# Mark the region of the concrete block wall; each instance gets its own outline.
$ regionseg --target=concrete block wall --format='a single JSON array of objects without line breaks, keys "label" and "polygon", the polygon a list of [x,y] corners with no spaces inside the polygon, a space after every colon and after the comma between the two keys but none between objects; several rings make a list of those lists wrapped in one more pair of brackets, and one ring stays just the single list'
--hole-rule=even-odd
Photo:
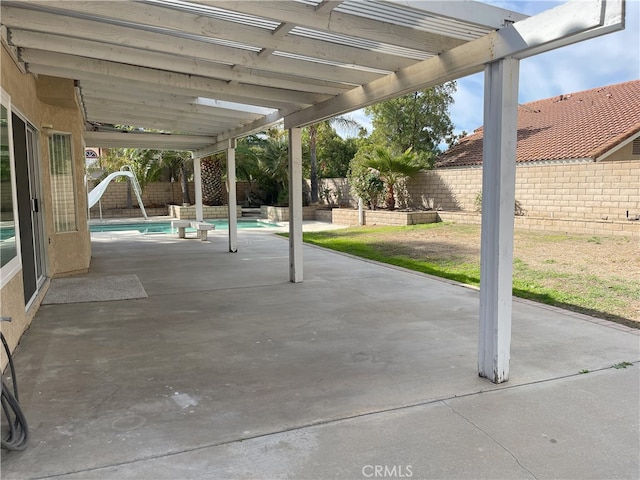
[{"label": "concrete block wall", "polygon": [[[142,197],[145,207],[158,206],[156,207],[182,203],[182,192],[180,182],[153,182],[148,184]],[[103,213],[112,209],[121,209],[126,208],[127,200],[127,187],[128,181],[119,182],[113,181],[108,186],[101,199]],[[238,182],[236,187],[237,189],[237,204],[242,205],[250,188],[248,182]],[[188,184],[191,203],[195,203],[195,189],[192,181]],[[92,216],[98,213],[98,204],[91,209]],[[133,206],[137,207],[137,201],[132,191],[132,198]],[[96,186],[98,182],[93,182],[89,184],[89,191]],[[226,191],[225,193],[225,204],[226,202]]]},{"label": "concrete block wall", "polygon": [[[527,216],[588,220],[594,221],[607,220],[627,220],[626,213],[628,209],[630,216],[640,215],[640,161],[604,162],[594,163],[519,165],[516,170],[516,198]],[[482,187],[482,171],[480,167],[439,169],[422,173],[408,182],[408,190],[414,207],[432,207],[441,210],[454,211],[458,210],[475,211],[475,200]],[[429,205],[430,198],[434,204]]]},{"label": "concrete block wall", "polygon": [[[142,197],[145,206],[160,206],[175,203],[177,204],[182,202],[182,194],[181,187],[179,182],[153,182],[148,184]],[[127,200],[127,193],[128,181],[112,181],[107,188],[100,200],[102,205],[103,210],[111,209],[126,208]],[[195,192],[193,183],[189,183],[190,198],[193,203],[195,200]],[[135,206],[137,201],[132,190],[132,201]],[[94,182],[94,184],[89,186],[89,191],[98,183]]]},{"label": "concrete block wall", "polygon": [[[281,222],[289,222],[289,207],[279,207],[263,205],[260,208],[262,218],[263,217],[270,221]],[[303,209],[303,221],[310,220],[315,220],[315,213],[317,209],[317,206],[305,206]]]},{"label": "concrete block wall", "polygon": [[[345,178],[318,178],[318,185],[319,195],[323,190],[327,188],[331,190],[332,200],[334,205],[337,205],[336,196],[336,192],[341,191],[342,204],[354,207],[357,207],[358,200],[351,192],[348,180]],[[310,192],[310,179],[305,179],[307,186]],[[319,203],[326,205],[329,204],[324,200],[319,198]]]},{"label": "concrete block wall", "polygon": [[[527,230],[548,231],[595,235],[619,235],[636,237],[640,237],[640,221],[616,220],[599,220],[593,221],[577,219],[561,219],[545,217],[529,216],[515,216],[515,228]],[[438,214],[439,221],[468,224],[481,225],[481,213],[462,211],[453,212],[439,211]]]},{"label": "concrete block wall", "polygon": [[[178,219],[196,219],[196,206],[191,206],[185,207],[177,205],[171,205],[168,207],[169,211],[169,215]],[[203,219],[225,219],[229,217],[228,212],[228,206],[203,206]],[[236,218],[240,218],[242,215],[242,206],[236,206]]]},{"label": "concrete block wall", "polygon": [[[402,226],[429,223],[434,223],[438,221],[437,212],[433,211],[423,211],[407,212],[401,211],[369,210],[363,210],[364,216],[364,225],[379,225]],[[358,210],[347,208],[334,208],[332,211],[332,223],[344,225],[358,225],[359,221]]]}]

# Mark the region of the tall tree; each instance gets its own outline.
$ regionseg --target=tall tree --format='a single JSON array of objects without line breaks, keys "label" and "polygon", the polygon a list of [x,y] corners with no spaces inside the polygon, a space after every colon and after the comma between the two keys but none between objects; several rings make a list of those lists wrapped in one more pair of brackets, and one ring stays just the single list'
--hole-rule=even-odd
[{"label": "tall tree", "polygon": [[288,204],[288,140],[286,132],[282,129],[272,128],[267,132],[268,138],[261,156],[261,163],[265,172],[271,179],[275,187],[277,199],[276,200],[278,204],[283,205]]},{"label": "tall tree", "polygon": [[318,178],[328,178],[345,177],[348,171],[350,162],[357,152],[358,148],[356,139],[351,137],[343,139],[330,124],[323,123],[319,125],[317,136],[317,168]]},{"label": "tall tree", "polygon": [[347,117],[339,116],[308,126],[309,143],[310,165],[311,201],[313,203],[318,202],[318,179],[317,156],[317,145],[318,129],[320,125],[325,124],[332,127],[339,126],[349,129],[355,129],[359,127],[359,123],[354,120]]},{"label": "tall tree", "polygon": [[182,204],[191,204],[188,185],[188,179],[191,173],[189,168],[191,158],[191,154],[186,151],[162,151],[161,156],[161,164],[167,171],[172,182],[179,177],[181,186],[182,200]]},{"label": "tall tree", "polygon": [[218,153],[201,159],[201,169],[202,197],[204,205],[217,206],[224,204],[223,164],[224,160],[224,153]]},{"label": "tall tree", "polygon": [[394,152],[404,152],[410,148],[416,155],[440,153],[440,144],[449,143],[454,139],[454,126],[449,116],[449,108],[453,102],[453,95],[457,88],[455,81],[446,84],[422,90],[367,107],[365,112],[372,117],[374,143],[389,146]]}]

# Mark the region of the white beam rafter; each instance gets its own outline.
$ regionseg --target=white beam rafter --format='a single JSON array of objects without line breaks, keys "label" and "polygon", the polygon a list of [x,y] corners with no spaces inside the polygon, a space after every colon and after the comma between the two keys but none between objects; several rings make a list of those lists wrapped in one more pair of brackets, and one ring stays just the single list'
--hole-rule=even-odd
[{"label": "white beam rafter", "polygon": [[163,98],[159,100],[157,98],[149,99],[140,98],[128,92],[121,93],[101,90],[94,90],[86,88],[83,83],[82,89],[82,93],[87,95],[86,103],[101,106],[115,105],[120,108],[137,109],[159,109],[169,114],[182,114],[186,113],[198,116],[203,116],[213,120],[220,119],[218,120],[237,118],[239,123],[247,123],[263,116],[254,114],[213,107],[204,106],[192,103],[190,98],[184,97],[184,101],[174,101]]},{"label": "white beam rafter", "polygon": [[329,13],[345,1],[346,0],[322,0],[315,8],[315,13],[325,14]]},{"label": "white beam rafter", "polygon": [[260,0],[240,1],[196,0],[192,3],[208,5],[287,23],[293,23],[307,28],[339,34],[362,38],[377,42],[401,46],[418,50],[427,50],[439,53],[463,44],[464,41],[453,38],[447,38],[443,35],[414,29],[381,21],[357,16],[332,10],[329,15],[321,10],[316,11],[313,5],[285,0],[264,2]]},{"label": "white beam rafter", "polygon": [[156,149],[169,148],[175,150],[193,150],[214,143],[215,139],[207,136],[201,136],[149,133],[136,133],[130,132],[126,133],[111,131],[104,132],[100,131],[88,131],[84,133],[85,142],[89,147],[112,148],[151,148]]},{"label": "white beam rafter", "polygon": [[165,120],[161,118],[144,115],[137,115],[125,113],[101,112],[96,115],[88,115],[87,121],[91,123],[103,123],[123,125],[128,125],[134,127],[143,128],[146,130],[160,130],[166,132],[185,132],[185,134],[198,135],[213,136],[219,128],[206,123],[190,123],[186,124],[182,121]]},{"label": "white beam rafter", "polygon": [[316,105],[285,117],[285,128],[300,127],[368,106],[375,103],[482,71],[486,64],[507,57],[522,59],[541,52],[622,29],[623,25],[623,4],[621,0],[593,1],[572,1],[511,25],[446,52],[436,57],[425,60],[382,78]]},{"label": "white beam rafter", "polygon": [[484,3],[466,0],[461,5],[461,1],[435,1],[413,0],[383,0],[387,3],[391,3],[418,9],[453,20],[484,26],[489,26],[495,29],[502,28],[508,22],[514,22],[526,19],[528,16],[520,13],[497,7]]},{"label": "white beam rafter", "polygon": [[82,92],[89,92],[88,95],[97,98],[114,98],[118,101],[118,97],[124,101],[152,102],[211,108],[214,116],[221,118],[236,118],[244,120],[258,120],[266,114],[272,113],[273,109],[252,105],[217,100],[197,95],[189,91],[177,94],[172,87],[152,85],[142,82],[97,76],[91,76],[87,74],[82,80],[81,87]]},{"label": "white beam rafter", "polygon": [[219,98],[225,97],[234,99],[255,100],[256,104],[264,102],[268,107],[270,100],[280,105],[311,105],[327,98],[327,95],[311,94],[283,89],[255,86],[230,85],[226,82],[219,80],[179,73],[162,71],[83,57],[22,48],[20,52],[22,60],[29,64],[41,65],[67,69],[71,72],[83,72],[112,77],[146,82],[152,84],[169,86],[178,89],[196,91]]},{"label": "white beam rafter", "polygon": [[340,94],[352,87],[348,84],[323,80],[307,79],[293,75],[285,75],[251,69],[235,70],[232,66],[173,54],[155,52],[117,45],[109,45],[102,42],[73,38],[57,35],[13,29],[11,33],[12,42],[22,48],[33,49],[121,63],[168,71],[177,72],[221,80],[238,82],[253,85],[328,95]]},{"label": "white beam rafter", "polygon": [[[2,6],[3,23],[11,28],[18,28],[128,45],[171,53],[191,52],[191,56],[207,55],[206,50],[214,44],[205,40],[223,40],[254,47],[255,51],[215,45],[215,52],[208,52],[216,58],[205,58],[233,64],[238,63],[245,65],[253,59],[257,61],[258,52],[264,48],[335,62],[393,71],[413,63],[410,59],[343,45],[295,36],[274,37],[269,30],[243,26],[237,23],[231,30],[226,22],[202,16],[140,4],[128,3],[126,9],[113,9],[113,2],[98,2],[74,3],[70,13],[79,12],[94,15],[100,15],[99,11],[108,18],[165,29],[164,34],[138,28],[99,22],[65,15],[64,2],[57,3],[61,8],[57,9],[51,8],[52,3],[48,1],[48,11],[61,13],[55,17],[42,11],[19,9],[8,6]],[[180,32],[191,34],[189,38],[179,36]],[[194,33],[203,36],[202,40],[195,39]],[[271,58],[264,67],[277,60]],[[166,31],[174,28],[174,34]]]},{"label": "white beam rafter", "polygon": [[97,112],[122,112],[130,114],[134,114],[144,112],[144,115],[151,116],[164,116],[174,122],[182,120],[193,124],[204,123],[228,127],[235,122],[236,126],[241,126],[254,120],[253,115],[246,118],[238,118],[234,120],[232,117],[224,117],[217,114],[199,110],[197,106],[187,107],[183,108],[171,106],[162,106],[162,102],[158,106],[152,105],[148,102],[129,102],[125,99],[121,100],[101,99],[92,97],[84,101],[87,109]]},{"label": "white beam rafter", "polygon": [[145,110],[144,113],[138,113],[133,109],[124,110],[118,107],[110,108],[96,108],[89,103],[86,108],[92,113],[88,113],[87,120],[91,122],[99,122],[100,117],[113,124],[123,124],[140,127],[161,129],[169,131],[178,131],[208,133],[215,132],[221,128],[228,127],[228,122],[219,122],[205,117],[195,118],[189,115],[179,115],[171,116],[161,110],[155,111],[151,111]]}]

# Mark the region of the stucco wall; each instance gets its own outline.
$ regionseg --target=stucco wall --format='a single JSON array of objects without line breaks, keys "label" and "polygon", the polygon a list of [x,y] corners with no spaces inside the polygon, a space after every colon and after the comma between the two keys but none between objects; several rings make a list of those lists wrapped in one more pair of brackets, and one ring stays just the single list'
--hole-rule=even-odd
[{"label": "stucco wall", "polygon": [[[589,220],[626,220],[627,209],[631,216],[640,214],[640,160],[625,161],[605,161],[594,163],[519,165],[516,170],[516,198],[527,216]],[[463,210],[472,211],[476,209],[475,200],[482,187],[482,171],[480,167],[440,169],[422,173],[408,183],[408,188],[414,206],[426,206],[428,199],[433,198],[433,208],[451,211]]]},{"label": "stucco wall", "polygon": [[[12,110],[19,113],[38,130],[39,163],[42,189],[40,204],[43,211],[45,234],[44,242],[47,249],[47,276],[57,276],[86,271],[89,266],[91,254],[90,240],[86,216],[86,197],[83,179],[84,157],[84,147],[82,138],[84,127],[82,117],[76,102],[72,80],[61,80],[41,75],[37,81],[31,74],[23,74],[16,65],[3,44],[0,59],[1,64],[0,79],[2,87],[11,98]],[[53,132],[68,133],[72,135],[72,142],[76,192],[77,232],[55,234],[53,227],[52,197],[50,180],[48,138],[42,125],[51,125]],[[0,291],[2,302],[2,315],[13,317],[12,325],[2,325],[3,332],[7,332],[10,346],[14,348],[23,332],[28,326],[32,319],[46,290],[47,283],[26,313],[22,284],[22,275],[19,271]],[[44,103],[44,101],[56,103],[54,105]]]}]

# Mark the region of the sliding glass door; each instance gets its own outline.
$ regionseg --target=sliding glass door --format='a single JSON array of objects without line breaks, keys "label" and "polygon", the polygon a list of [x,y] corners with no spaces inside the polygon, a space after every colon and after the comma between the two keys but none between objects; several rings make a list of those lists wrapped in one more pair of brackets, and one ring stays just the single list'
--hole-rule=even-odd
[{"label": "sliding glass door", "polygon": [[19,115],[13,111],[12,116],[13,142],[17,191],[20,242],[25,305],[29,305],[41,286],[45,278],[45,256],[39,160],[36,129]]}]

